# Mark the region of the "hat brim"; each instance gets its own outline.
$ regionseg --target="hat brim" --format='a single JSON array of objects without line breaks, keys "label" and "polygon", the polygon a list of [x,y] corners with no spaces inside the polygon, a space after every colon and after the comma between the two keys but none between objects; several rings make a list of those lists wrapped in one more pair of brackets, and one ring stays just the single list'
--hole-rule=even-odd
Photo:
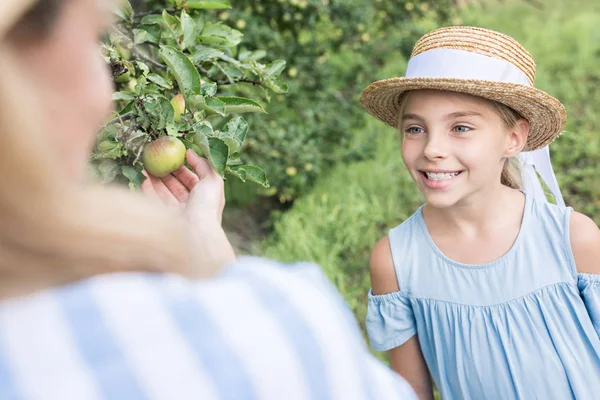
[{"label": "hat brim", "polygon": [[524,151],[530,151],[541,148],[551,143],[563,130],[567,119],[565,107],[557,99],[538,89],[519,84],[480,80],[471,80],[448,78],[408,78],[400,77],[377,81],[368,86],[361,95],[360,102],[367,112],[388,125],[397,129],[399,125],[400,112],[399,108],[402,95],[411,90],[431,89],[458,92],[478,96],[504,104],[512,108],[528,120],[530,127],[528,139]]}]

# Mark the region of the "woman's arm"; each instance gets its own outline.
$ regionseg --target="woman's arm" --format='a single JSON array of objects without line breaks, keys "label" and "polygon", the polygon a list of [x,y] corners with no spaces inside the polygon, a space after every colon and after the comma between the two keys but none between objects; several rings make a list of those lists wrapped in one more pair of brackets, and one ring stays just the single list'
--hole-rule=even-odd
[{"label": "woman's arm", "polygon": [[[403,344],[389,351],[390,358],[392,369],[406,379],[416,392],[420,400],[433,400],[433,394],[432,381],[420,347],[417,335],[415,335]],[[387,236],[378,241],[373,250],[370,261],[370,271],[372,290],[374,295],[380,295],[399,291],[398,284],[390,248],[389,238]]]}]

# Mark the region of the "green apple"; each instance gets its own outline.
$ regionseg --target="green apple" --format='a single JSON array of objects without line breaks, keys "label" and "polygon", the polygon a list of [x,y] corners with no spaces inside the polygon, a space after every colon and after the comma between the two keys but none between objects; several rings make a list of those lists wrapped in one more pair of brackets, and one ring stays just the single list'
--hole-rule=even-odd
[{"label": "green apple", "polygon": [[142,160],[145,170],[151,175],[160,178],[165,177],[179,168],[184,164],[186,149],[182,141],[174,137],[168,136],[163,136],[145,145],[143,151]]},{"label": "green apple", "polygon": [[171,103],[173,107],[174,111],[174,118],[175,122],[181,122],[182,120],[181,115],[185,112],[185,108],[186,104],[183,95],[180,93],[178,94],[172,98]]}]

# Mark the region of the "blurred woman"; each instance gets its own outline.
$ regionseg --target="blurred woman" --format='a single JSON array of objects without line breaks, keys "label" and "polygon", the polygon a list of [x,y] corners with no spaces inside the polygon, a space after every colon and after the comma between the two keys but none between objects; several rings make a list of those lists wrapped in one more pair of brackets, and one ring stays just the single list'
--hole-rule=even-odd
[{"label": "blurred woman", "polygon": [[237,260],[220,224],[224,204],[223,183],[207,161],[188,151],[187,160],[194,172],[182,168],[164,181],[147,181],[143,189],[164,201],[175,201],[186,204],[183,213],[122,189],[83,182],[96,131],[110,113],[112,84],[97,43],[110,22],[110,4],[105,0],[1,0],[0,11],[0,399],[354,399],[382,398],[414,399],[412,391],[404,381],[369,355],[351,312],[316,267],[309,265],[282,266],[270,261],[250,258]]}]

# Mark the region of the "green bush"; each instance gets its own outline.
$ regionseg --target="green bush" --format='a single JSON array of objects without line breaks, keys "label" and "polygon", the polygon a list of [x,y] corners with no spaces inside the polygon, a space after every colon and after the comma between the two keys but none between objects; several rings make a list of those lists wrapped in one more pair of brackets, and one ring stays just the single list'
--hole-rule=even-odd
[{"label": "green bush", "polygon": [[376,121],[370,121],[363,133],[364,137],[376,143],[377,159],[337,166],[323,179],[318,182],[312,192],[297,200],[291,210],[281,216],[274,225],[274,233],[263,245],[264,256],[286,261],[308,260],[318,263],[339,289],[362,323],[366,312],[366,296],[369,288],[368,261],[373,245],[391,228],[409,216],[423,200],[403,165],[400,157],[398,140],[393,130]]}]

